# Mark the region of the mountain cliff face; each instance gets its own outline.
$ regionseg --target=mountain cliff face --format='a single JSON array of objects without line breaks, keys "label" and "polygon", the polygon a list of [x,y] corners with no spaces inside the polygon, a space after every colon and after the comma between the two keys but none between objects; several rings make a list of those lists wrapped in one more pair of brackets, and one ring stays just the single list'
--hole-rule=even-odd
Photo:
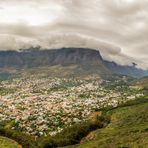
[{"label": "mountain cliff face", "polygon": [[93,72],[98,70],[103,73],[106,74],[112,73],[128,75],[137,77],[139,76],[143,76],[147,74],[148,74],[148,71],[144,71],[140,69],[138,69],[132,66],[122,66],[117,64],[113,62],[105,61],[101,56],[99,51],[94,50],[90,49],[78,48],[61,48],[63,49],[45,50],[33,49],[23,50],[19,52],[17,51],[0,51],[0,68],[31,68],[45,66],[53,66],[58,65],[67,66],[74,65],[78,65],[82,67],[86,70],[91,68]]},{"label": "mountain cliff face", "polygon": [[101,56],[99,52],[94,50],[87,49],[73,48],[62,48],[64,49],[56,50],[43,50],[35,49],[25,50],[21,52],[13,51],[1,51],[0,54],[0,67],[21,67],[19,68],[26,67],[32,67],[43,66],[50,65],[48,66],[57,65],[62,65],[67,66],[65,65],[80,64],[102,65],[103,61]]}]

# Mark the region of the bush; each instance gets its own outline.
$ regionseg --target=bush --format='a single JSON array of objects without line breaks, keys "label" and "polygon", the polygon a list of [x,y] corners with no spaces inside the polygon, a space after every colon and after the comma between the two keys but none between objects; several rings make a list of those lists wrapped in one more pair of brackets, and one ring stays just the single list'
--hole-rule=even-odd
[{"label": "bush", "polygon": [[38,138],[36,142],[35,139],[33,137],[21,132],[6,128],[4,128],[1,124],[0,129],[0,135],[14,140],[20,144],[24,148],[47,148],[60,147],[70,145],[78,144],[83,137],[84,137],[90,132],[98,128],[101,128],[105,126],[110,122],[110,118],[106,117],[108,116],[97,116],[92,120],[86,121],[72,126],[63,130],[64,131],[52,137],[51,136],[43,137]]},{"label": "bush", "polygon": [[96,117],[95,121],[89,121],[77,124],[70,127],[66,129],[62,132],[56,135],[57,136],[50,137],[52,136],[47,136],[45,140],[44,138],[41,140],[42,139],[38,140],[43,142],[41,142],[43,146],[43,148],[47,148],[60,147],[70,145],[78,144],[83,137],[84,137],[90,132],[97,129],[97,128],[101,128],[105,126],[110,122],[110,118],[109,118],[105,116],[100,116]]},{"label": "bush", "polygon": [[7,137],[14,140],[20,144],[20,146],[21,144],[23,148],[36,148],[38,147],[36,142],[35,141],[32,137],[21,132],[16,131],[14,130],[8,129],[1,127],[0,128],[0,135],[6,137]]}]

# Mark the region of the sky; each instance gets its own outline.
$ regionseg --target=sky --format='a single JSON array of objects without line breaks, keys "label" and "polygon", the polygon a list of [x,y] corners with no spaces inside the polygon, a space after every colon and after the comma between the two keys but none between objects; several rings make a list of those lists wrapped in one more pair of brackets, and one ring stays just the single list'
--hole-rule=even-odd
[{"label": "sky", "polygon": [[112,61],[114,61],[120,64],[130,64],[133,62],[137,63],[139,67],[148,68],[148,40],[148,28],[147,30],[148,22],[148,0],[0,0],[0,50],[16,50],[33,47],[39,46],[43,49],[49,49],[65,47],[83,47],[92,48],[100,51],[103,58]]}]

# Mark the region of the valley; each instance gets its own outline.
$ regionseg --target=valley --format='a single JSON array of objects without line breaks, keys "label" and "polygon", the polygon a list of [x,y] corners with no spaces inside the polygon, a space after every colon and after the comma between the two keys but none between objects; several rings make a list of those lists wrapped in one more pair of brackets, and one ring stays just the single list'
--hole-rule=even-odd
[{"label": "valley", "polygon": [[[144,137],[142,142],[140,137],[147,134],[147,127],[146,123],[147,113],[147,77],[136,78],[141,70],[131,66],[122,66],[112,63],[112,66],[108,67],[98,51],[87,49],[76,49],[78,50],[73,49],[64,49],[53,51],[28,50],[21,53],[13,52],[6,54],[6,58],[0,58],[6,65],[0,66],[1,70],[0,75],[0,136],[12,139],[18,143],[24,148],[47,148],[62,147],[66,146],[71,147],[96,147],[101,148],[101,147],[140,146],[140,144],[145,145],[147,140]],[[120,142],[117,139],[118,135],[124,135],[128,130],[131,142],[125,144],[125,140],[127,140],[129,136],[119,136]],[[9,62],[8,55],[14,57],[15,54],[17,60],[11,65],[11,57]],[[30,66],[26,63],[30,58],[32,64]],[[51,63],[50,59],[53,54],[55,60]],[[131,71],[135,70],[137,75],[132,75]],[[122,72],[128,73],[128,75],[121,74]],[[120,68],[125,70],[118,72]],[[18,61],[22,62],[21,66]],[[41,58],[38,54],[42,54]],[[136,125],[132,125],[134,121]],[[137,132],[133,132],[134,128]],[[135,141],[135,135],[137,138]]]},{"label": "valley", "polygon": [[[15,73],[16,77],[1,81],[0,84],[0,107],[0,126],[7,130],[11,130],[19,132],[24,133],[36,139],[49,136],[53,137],[59,134],[62,134],[65,130],[78,124],[82,124],[89,121],[89,116],[93,113],[120,107],[121,106],[131,101],[133,101],[139,98],[144,98],[146,95],[145,89],[144,91],[142,87],[135,86],[128,82],[131,81],[127,76],[113,76],[108,79],[104,79],[99,76],[94,75],[90,75],[81,77],[70,77],[66,76],[62,78],[60,73],[55,72],[60,77],[54,77],[49,74],[49,69],[47,68],[38,73],[34,74],[32,70],[24,71],[18,71]],[[17,72],[22,76],[19,78]],[[39,71],[39,69],[35,69],[35,71]],[[53,72],[53,66],[52,69]]]}]

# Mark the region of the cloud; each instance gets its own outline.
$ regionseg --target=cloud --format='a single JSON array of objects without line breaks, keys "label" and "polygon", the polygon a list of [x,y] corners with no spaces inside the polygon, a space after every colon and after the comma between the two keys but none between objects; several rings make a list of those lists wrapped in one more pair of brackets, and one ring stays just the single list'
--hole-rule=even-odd
[{"label": "cloud", "polygon": [[9,49],[13,49],[26,48],[30,46],[37,46],[39,45],[43,48],[77,47],[87,47],[92,48],[99,49],[104,58],[110,60],[114,60],[122,64],[129,64],[134,61],[138,63],[141,67],[148,67],[148,55],[147,44],[148,32],[147,28],[148,22],[148,1],[146,0],[141,1],[137,0],[104,0],[106,1],[98,0],[37,0],[6,0],[4,1],[0,0],[0,10],[0,49],[4,50]]}]

